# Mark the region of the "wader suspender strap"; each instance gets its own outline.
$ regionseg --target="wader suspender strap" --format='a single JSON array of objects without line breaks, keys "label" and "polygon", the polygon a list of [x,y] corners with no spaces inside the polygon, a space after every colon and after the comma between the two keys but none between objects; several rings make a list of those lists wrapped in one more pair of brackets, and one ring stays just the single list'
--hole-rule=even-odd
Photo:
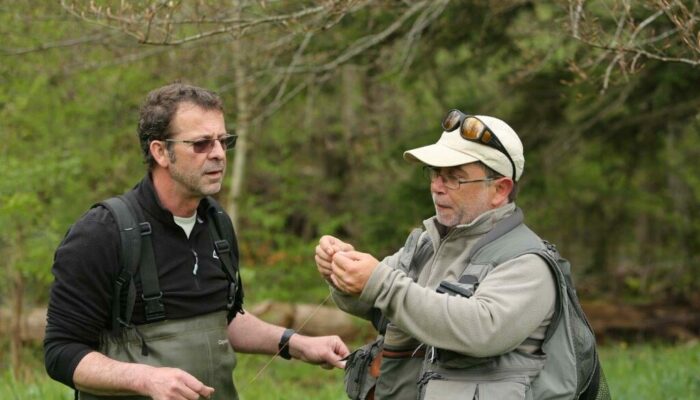
[{"label": "wader suspender strap", "polygon": [[[122,328],[136,328],[131,323],[136,294],[133,278],[138,268],[142,286],[142,298],[144,302],[146,322],[155,322],[165,319],[164,307],[159,283],[152,242],[152,231],[150,223],[146,221],[133,191],[121,196],[113,197],[98,203],[108,209],[116,222],[120,233],[120,250],[119,254],[121,269],[114,284],[111,308],[111,322],[112,332],[115,336],[119,334]],[[217,253],[222,263],[222,267],[230,283],[228,296],[229,322],[238,311],[242,312],[243,291],[237,266],[238,247],[232,222],[215,200],[208,196],[207,200],[211,218],[209,225],[211,235]],[[145,342],[142,337],[142,355],[148,355],[148,350]],[[137,328],[136,335],[141,336]]]},{"label": "wader suspender strap", "polygon": [[444,293],[469,298],[474,294],[480,283],[480,277],[475,275],[465,273],[471,263],[472,257],[479,251],[487,245],[522,224],[523,220],[523,215],[520,209],[516,208],[513,214],[496,223],[493,228],[477,241],[470,251],[466,259],[464,270],[460,276],[458,282],[442,281],[436,289],[437,293]]},{"label": "wader suspender strap", "polygon": [[[516,208],[512,214],[499,222],[487,233],[481,238],[477,242],[472,248],[466,260],[465,270],[470,263],[472,258],[477,252],[490,243],[509,232],[523,223],[524,218],[522,210],[520,208]],[[473,275],[463,275],[458,279],[461,284],[472,285],[471,294],[475,291],[479,284],[479,278]]]},{"label": "wader suspender strap", "polygon": [[485,235],[478,241],[471,250],[467,258],[467,264],[469,264],[474,254],[482,248],[493,241],[509,232],[522,223],[524,219],[523,213],[520,208],[516,208],[512,214],[499,222]]},{"label": "wader suspender strap", "polygon": [[[419,228],[415,228],[411,232],[404,245],[404,251],[401,256],[398,263],[398,269],[405,272],[410,277],[415,280],[415,277],[411,275],[411,273],[415,264],[413,260],[414,255],[420,244],[420,238],[423,232],[423,230]],[[389,321],[378,309],[373,309],[372,323],[375,328],[380,334],[384,334]]]},{"label": "wader suspender strap", "polygon": [[[100,203],[108,209],[116,221],[120,232],[120,252],[122,268],[115,282],[112,303],[112,333],[117,334],[122,327],[132,327],[130,323],[136,296],[133,278],[138,268],[142,286],[142,297],[145,308],[145,318],[147,322],[155,322],[165,319],[164,307],[162,301],[162,292],[159,286],[151,237],[152,231],[150,223],[146,222],[132,191],[124,195],[111,198]],[[121,299],[126,288],[126,299]]]},{"label": "wader suspender strap", "polygon": [[[574,288],[571,276],[565,273],[559,266],[557,261],[560,257],[558,251],[554,245],[546,241],[543,241],[547,250],[547,255],[545,258],[545,262],[550,265],[550,269],[555,277],[555,281],[557,284],[557,298],[553,314],[543,340],[543,343],[548,342],[551,337],[552,337],[561,317],[562,312],[563,296],[569,296],[571,302],[572,300],[569,292]],[[566,287],[563,291],[560,282],[562,278]]]},{"label": "wader suspender strap", "polygon": [[[142,243],[141,249],[139,273],[142,287],[142,298],[145,308],[145,312],[144,316],[147,323],[159,321],[165,319],[164,307],[162,301],[162,297],[163,293],[160,289],[152,242],[152,231],[150,223],[146,222],[136,198],[135,197],[135,192],[132,191],[123,196],[138,221],[145,221],[139,223]],[[133,305],[129,308],[133,309]]]},{"label": "wader suspender strap", "polygon": [[[120,273],[115,281],[112,300],[112,319],[111,323],[113,334],[117,334],[121,328],[130,326],[131,310],[135,300],[135,289],[132,284],[132,278],[139,264],[141,241],[141,234],[136,222],[125,200],[120,197],[114,197],[99,203],[108,209],[117,223],[120,235],[120,263],[122,267]],[[122,299],[122,294],[126,294],[127,299]],[[123,303],[132,306],[122,307]]]},{"label": "wader suspender strap", "polygon": [[233,319],[235,313],[242,310],[242,301],[243,293],[237,266],[237,258],[239,253],[234,229],[231,221],[219,204],[212,197],[207,197],[206,200],[208,204],[207,211],[210,218],[209,229],[210,234],[214,242],[214,248],[222,264],[222,268],[227,276],[229,283],[227,309],[229,312],[229,320]]}]

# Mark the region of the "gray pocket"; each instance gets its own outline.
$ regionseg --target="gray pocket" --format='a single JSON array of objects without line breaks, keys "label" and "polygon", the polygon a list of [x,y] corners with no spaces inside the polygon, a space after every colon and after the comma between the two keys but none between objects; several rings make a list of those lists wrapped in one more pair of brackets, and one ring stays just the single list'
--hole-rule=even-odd
[{"label": "gray pocket", "polygon": [[477,382],[435,379],[427,382],[422,400],[526,400],[527,385],[522,382],[511,381]]},{"label": "gray pocket", "polygon": [[380,336],[378,339],[371,343],[365,345],[352,352],[348,358],[346,365],[344,381],[346,394],[353,400],[364,400],[370,391],[376,384],[376,378],[370,374],[370,365],[380,352],[383,346],[383,337]]},{"label": "gray pocket", "polygon": [[383,399],[416,399],[418,395],[417,379],[419,376],[423,361],[422,357],[401,357],[395,358],[384,354],[382,359],[381,368],[381,373],[376,384],[376,398]]},{"label": "gray pocket", "polygon": [[466,382],[442,380],[430,380],[425,387],[425,392],[422,398],[424,400],[440,400],[463,399],[470,400],[474,399],[477,387],[477,384],[472,382]]}]

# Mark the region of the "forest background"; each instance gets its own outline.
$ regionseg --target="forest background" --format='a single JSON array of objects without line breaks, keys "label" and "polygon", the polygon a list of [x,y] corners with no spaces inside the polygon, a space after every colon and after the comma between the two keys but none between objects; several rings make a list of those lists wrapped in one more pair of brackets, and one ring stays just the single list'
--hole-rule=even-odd
[{"label": "forest background", "polygon": [[94,203],[129,189],[145,172],[135,133],[138,108],[149,90],[177,80],[213,89],[223,97],[229,129],[240,137],[230,158],[225,187],[218,197],[234,217],[240,241],[247,305],[266,300],[319,304],[328,293],[312,262],[313,247],[321,234],[334,234],[379,257],[400,248],[408,232],[434,213],[427,184],[419,168],[402,160],[403,150],[436,141],[440,133],[440,118],[451,108],[503,118],[519,133],[525,146],[526,164],[517,203],[525,212],[526,222],[572,261],[579,296],[587,303],[633,307],[640,317],[610,334],[627,341],[670,339],[672,344],[693,342],[699,333],[700,245],[700,6],[697,0],[400,1],[340,0],[310,1],[75,1],[45,2],[0,0],[0,309],[5,310],[7,331],[0,342],[2,366],[39,365],[41,351],[20,337],[22,315],[47,303],[53,252],[70,225]]}]

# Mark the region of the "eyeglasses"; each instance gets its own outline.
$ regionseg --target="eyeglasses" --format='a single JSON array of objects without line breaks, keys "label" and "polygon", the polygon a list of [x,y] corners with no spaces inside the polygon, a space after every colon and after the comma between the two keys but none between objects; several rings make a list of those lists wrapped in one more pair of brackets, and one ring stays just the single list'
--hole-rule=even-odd
[{"label": "eyeglasses", "polygon": [[446,175],[441,172],[441,168],[439,168],[428,166],[423,167],[424,174],[431,182],[435,181],[439,177],[441,178],[443,183],[446,188],[453,190],[459,189],[461,184],[494,181],[494,178],[490,177],[480,179],[468,180],[463,180],[456,176],[449,174]]},{"label": "eyeglasses", "polygon": [[508,152],[500,141],[495,133],[482,121],[477,117],[465,114],[459,110],[455,109],[449,111],[442,121],[442,128],[449,132],[455,129],[459,128],[461,137],[466,140],[476,142],[488,146],[497,150],[507,157],[511,164],[513,173],[512,180],[515,181],[516,177],[516,172],[514,163]]},{"label": "eyeglasses", "polygon": [[194,140],[188,140],[166,139],[165,142],[181,143],[185,143],[191,145],[195,153],[207,153],[211,152],[214,147],[216,141],[219,141],[223,149],[226,151],[230,150],[234,148],[238,135],[225,135],[221,137],[217,138],[205,138]]}]

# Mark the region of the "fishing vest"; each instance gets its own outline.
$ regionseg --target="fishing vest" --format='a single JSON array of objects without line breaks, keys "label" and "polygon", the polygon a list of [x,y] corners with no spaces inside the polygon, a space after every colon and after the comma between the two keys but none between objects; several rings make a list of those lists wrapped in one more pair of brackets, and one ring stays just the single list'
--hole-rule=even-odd
[{"label": "fishing vest", "polygon": [[[381,368],[382,374],[377,379],[375,390],[379,399],[401,399],[406,390],[398,386],[392,387],[385,397],[379,396],[381,381],[413,385],[414,398],[425,400],[476,399],[609,399],[608,388],[598,360],[593,332],[579,304],[571,279],[569,262],[559,256],[554,246],[542,240],[523,223],[522,211],[518,208],[512,215],[499,222],[492,230],[481,238],[473,248],[464,271],[456,282],[443,281],[436,290],[449,295],[470,297],[481,282],[497,265],[526,254],[536,254],[544,259],[555,277],[557,288],[557,300],[553,318],[542,343],[531,343],[541,345],[542,353],[528,354],[515,350],[505,354],[491,357],[473,357],[429,346],[412,381],[404,375],[391,374],[398,370],[403,374],[416,372],[416,362],[414,358],[393,359],[387,376],[383,375],[385,368]],[[418,239],[407,239],[407,247],[412,240],[418,246],[418,250],[404,249],[413,257],[407,269],[422,267],[432,254],[432,247],[424,234]],[[373,397],[350,397],[359,399]]]}]

